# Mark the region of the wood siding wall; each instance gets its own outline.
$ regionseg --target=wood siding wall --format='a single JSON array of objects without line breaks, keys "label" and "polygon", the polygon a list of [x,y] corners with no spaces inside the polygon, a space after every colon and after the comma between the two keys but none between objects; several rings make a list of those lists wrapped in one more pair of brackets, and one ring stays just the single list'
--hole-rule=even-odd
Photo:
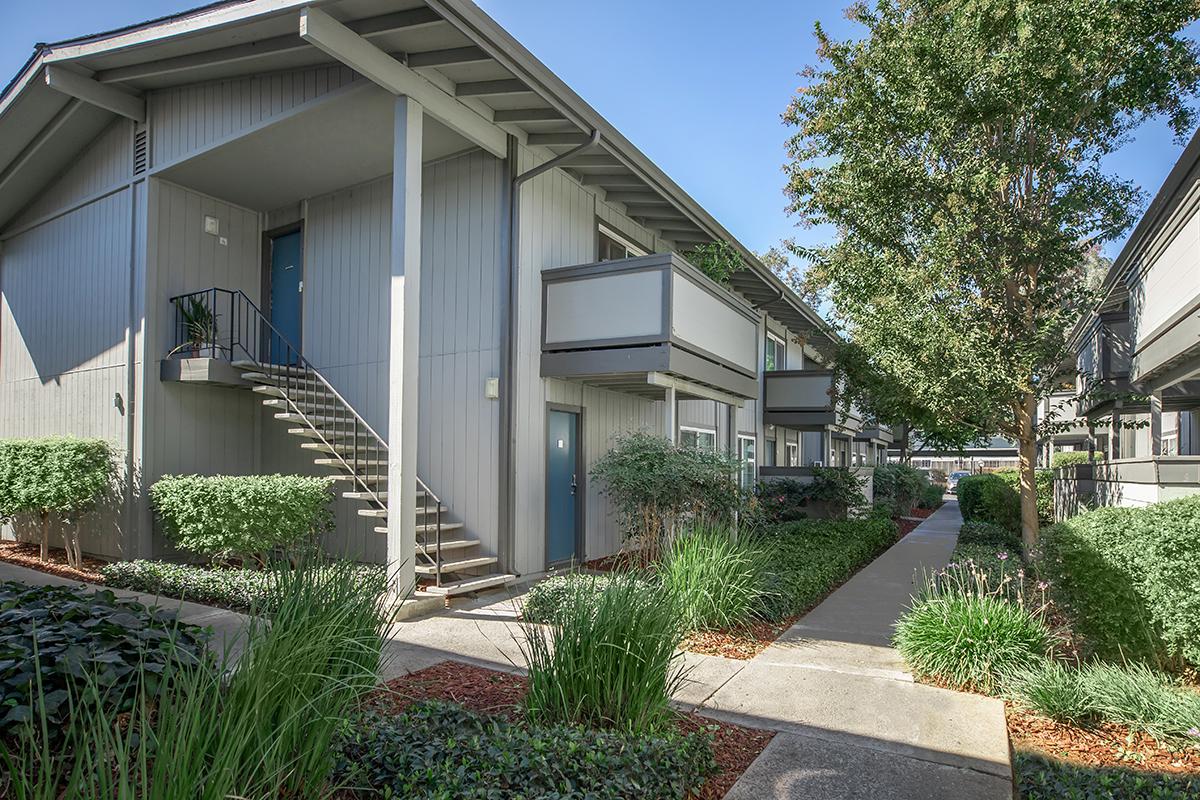
[{"label": "wood siding wall", "polygon": [[[128,122],[114,122],[8,226],[0,252],[0,438],[21,438],[63,435],[103,438],[113,446],[118,486],[82,524],[84,550],[113,559],[129,552],[123,545],[125,468],[128,442],[126,415],[137,400],[128,396],[130,323],[130,299],[141,263],[131,257],[135,201],[145,197],[141,189],[130,186],[132,128]],[[36,523],[20,518],[5,528],[6,534],[32,539],[38,536]],[[58,521],[51,527],[54,544],[62,542]]]}]

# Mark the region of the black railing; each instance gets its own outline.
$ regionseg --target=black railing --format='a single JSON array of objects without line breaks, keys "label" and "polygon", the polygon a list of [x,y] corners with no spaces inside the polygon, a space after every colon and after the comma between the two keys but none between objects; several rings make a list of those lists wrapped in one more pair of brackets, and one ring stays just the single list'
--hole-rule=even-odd
[{"label": "black railing", "polygon": [[[255,370],[271,378],[269,384],[279,389],[288,413],[296,415],[317,439],[323,451],[351,474],[358,495],[375,508],[387,511],[387,503],[379,489],[380,484],[393,491],[399,488],[388,486],[388,445],[290,341],[279,332],[260,309],[242,291],[212,288],[170,298],[175,311],[175,345],[168,355],[219,358],[232,362],[251,361]],[[419,495],[417,523],[424,528],[416,539],[417,557],[433,568],[436,586],[441,586],[442,525],[440,500],[419,478],[413,475]],[[432,528],[434,552],[428,552]]]}]

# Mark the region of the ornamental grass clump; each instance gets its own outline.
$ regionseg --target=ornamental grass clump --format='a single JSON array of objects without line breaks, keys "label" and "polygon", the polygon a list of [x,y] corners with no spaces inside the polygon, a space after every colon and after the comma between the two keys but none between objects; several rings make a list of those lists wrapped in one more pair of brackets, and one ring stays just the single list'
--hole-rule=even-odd
[{"label": "ornamental grass clump", "polygon": [[670,719],[669,697],[680,687],[686,673],[676,650],[686,632],[676,599],[669,593],[649,589],[645,581],[632,574],[615,575],[599,592],[578,583],[565,595],[554,626],[524,625],[525,641],[520,645],[529,668],[529,686],[525,703],[529,718],[537,724],[576,724],[641,733],[662,731]]},{"label": "ornamental grass clump", "polygon": [[[335,741],[350,708],[378,682],[382,644],[386,577],[382,571],[366,574],[355,564],[308,562],[295,569],[273,571],[271,620],[250,619],[246,630],[226,644],[223,659],[184,661],[162,675],[146,662],[137,671],[124,713],[117,714],[108,706],[79,703],[64,729],[65,745],[55,748],[48,744],[49,717],[44,707],[49,695],[39,692],[34,715],[14,736],[0,740],[0,797],[28,800],[93,800],[97,798],[127,798],[322,797],[331,793],[330,778],[336,757]],[[85,701],[96,685],[91,680],[80,695]],[[148,689],[156,680],[160,682],[154,695]]]},{"label": "ornamental grass clump", "polygon": [[676,536],[662,561],[655,568],[664,592],[675,598],[687,632],[736,628],[750,622],[763,605],[768,577],[768,554],[752,537],[735,538],[728,529],[698,527]]},{"label": "ornamental grass clump", "polygon": [[930,577],[916,597],[911,608],[897,623],[893,642],[905,662],[916,675],[937,681],[955,689],[995,693],[1003,675],[1036,665],[1052,650],[1053,638],[1045,623],[1042,608],[1030,608],[1024,603],[1007,600],[1002,590],[988,586],[986,574],[968,565],[955,565]]},{"label": "ornamental grass clump", "polygon": [[1147,734],[1164,743],[1200,747],[1200,693],[1183,686],[1169,675],[1137,663],[1121,665],[1096,662],[1073,666],[1047,660],[1033,667],[1017,671],[1006,677],[1004,683],[1005,693],[1018,704],[1058,721],[1084,726],[1102,722],[1116,723]]}]

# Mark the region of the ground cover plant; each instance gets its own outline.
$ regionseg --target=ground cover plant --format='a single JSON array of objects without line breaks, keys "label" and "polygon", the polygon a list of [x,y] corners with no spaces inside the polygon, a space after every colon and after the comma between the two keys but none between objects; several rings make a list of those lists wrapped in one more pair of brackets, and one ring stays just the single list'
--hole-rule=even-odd
[{"label": "ground cover plant", "polygon": [[1149,772],[1129,767],[1094,767],[1068,763],[1039,754],[1017,750],[1013,764],[1018,791],[1022,800],[1132,800],[1191,800],[1200,795],[1200,777]]},{"label": "ground cover plant", "polygon": [[92,509],[112,487],[114,467],[110,445],[104,440],[67,437],[50,437],[36,439],[0,440],[0,519],[23,513],[35,514],[40,522],[40,556],[43,561],[48,558],[51,515],[56,515],[64,520],[64,546],[69,566],[79,568],[83,563],[77,524],[80,516]]},{"label": "ground cover plant", "polygon": [[170,541],[184,550],[216,560],[236,557],[261,563],[271,554],[297,552],[314,543],[317,536],[329,528],[333,520],[331,508],[333,497],[330,481],[323,478],[278,474],[238,476],[163,476],[150,489],[151,503]]},{"label": "ground cover plant", "polygon": [[710,737],[704,733],[681,734],[670,730],[652,736],[560,724],[528,724],[477,713],[446,702],[422,701],[394,717],[370,714],[350,722],[339,753],[337,777],[342,784],[397,798],[460,798],[467,800],[514,797],[675,800],[696,789],[715,768]]},{"label": "ground cover plant", "polygon": [[132,688],[141,681],[141,690],[149,697],[156,696],[165,678],[164,672],[178,663],[192,663],[203,657],[207,634],[198,627],[178,623],[174,611],[147,607],[137,601],[117,598],[111,591],[94,592],[72,587],[32,586],[17,582],[0,582],[0,736],[10,734],[36,717],[45,721],[49,731],[57,731],[85,701],[101,703],[105,713],[129,712],[132,708]]},{"label": "ground cover plant", "polygon": [[[327,793],[335,758],[334,741],[349,708],[378,681],[381,655],[385,577],[380,573],[368,580],[350,564],[332,562],[276,571],[274,613],[269,621],[251,618],[240,649],[226,652],[221,660],[203,659],[174,663],[171,670],[157,671],[152,664],[138,664],[126,714],[91,703],[69,718],[60,748],[48,744],[50,723],[44,702],[35,703],[35,716],[11,736],[0,741],[1,795],[19,800],[70,800],[104,797],[151,797],[155,798],[321,796]],[[161,678],[153,697],[149,688]]]},{"label": "ground cover plant", "polygon": [[1172,670],[1182,669],[1185,664],[1200,665],[1200,520],[1200,496],[1159,503],[1142,508],[1101,508],[1081,514],[1047,530],[1043,557],[1038,564],[1071,611],[1082,634],[1096,655],[1110,661],[1136,660]]}]

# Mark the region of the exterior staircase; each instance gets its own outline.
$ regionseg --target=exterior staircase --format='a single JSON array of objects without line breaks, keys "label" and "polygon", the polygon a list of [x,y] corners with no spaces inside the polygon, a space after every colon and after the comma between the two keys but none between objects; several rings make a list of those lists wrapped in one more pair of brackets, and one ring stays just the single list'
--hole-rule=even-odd
[{"label": "exterior staircase", "polygon": [[[334,470],[332,478],[341,496],[360,505],[356,513],[373,521],[376,534],[387,535],[388,445],[306,359],[277,332],[257,307],[240,291],[212,289],[172,299],[177,308],[195,309],[198,302],[215,311],[229,309],[229,326],[209,325],[211,336],[176,318],[181,344],[204,347],[230,360],[278,420],[288,425],[287,432],[301,440],[300,448],[311,453],[315,464]],[[415,565],[418,595],[455,596],[507,584],[516,576],[494,572],[498,558],[481,553],[479,540],[467,536],[463,522],[448,521],[449,510],[419,477],[414,476],[417,486]]]}]

